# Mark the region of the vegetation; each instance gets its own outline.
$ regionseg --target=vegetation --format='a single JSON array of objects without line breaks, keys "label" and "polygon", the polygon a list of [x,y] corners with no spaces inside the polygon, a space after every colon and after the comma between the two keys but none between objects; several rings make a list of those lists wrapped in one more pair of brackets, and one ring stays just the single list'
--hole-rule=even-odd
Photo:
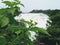
[{"label": "vegetation", "polygon": [[43,13],[49,15],[47,16],[51,16],[55,15],[60,12],[60,10],[57,9],[53,10],[47,9],[49,10],[33,10],[29,12],[32,13]]},{"label": "vegetation", "polygon": [[[30,20],[30,21],[26,21],[23,19],[18,22],[18,21],[15,20],[14,17],[17,16],[23,11],[20,11],[20,7],[18,5],[23,6],[24,7],[24,5],[21,3],[21,1],[18,0],[15,0],[11,2],[10,1],[4,1],[4,0],[1,2],[4,3],[6,6],[9,6],[5,8],[2,8],[0,9],[0,43],[1,45],[35,45],[36,44],[37,45],[38,44],[38,45],[40,45],[40,43],[44,43],[44,45],[56,45],[56,44],[60,45],[60,20],[59,19],[60,19],[60,10],[58,10],[56,9],[56,10],[33,10],[30,13],[44,13],[44,14],[47,14],[50,18],[49,19],[53,22],[47,21],[50,24],[50,26],[49,25],[47,25],[47,30],[44,30],[45,29],[39,28],[35,26],[37,24],[37,22],[33,23],[33,20]],[[31,34],[30,31],[34,31],[36,33],[36,40],[33,41],[30,39]],[[28,27],[26,26],[27,23]],[[36,43],[37,43],[37,44]]]},{"label": "vegetation", "polygon": [[47,45],[56,45],[56,44],[60,45],[60,19],[59,21],[60,17],[60,10],[56,10],[58,9],[54,10],[33,10],[29,13],[42,13],[47,14],[50,18],[49,19],[53,22],[47,21],[50,25],[51,26],[47,25],[47,30],[51,36],[51,37],[44,35],[40,33],[39,34],[37,37],[38,42],[42,42],[46,44]]},{"label": "vegetation", "polygon": [[60,17],[60,13],[58,13],[54,16],[51,16],[50,19],[52,22],[53,23],[49,23],[52,25],[48,27],[47,30],[52,36],[52,39],[60,45],[60,19],[59,21]]},{"label": "vegetation", "polygon": [[[38,32],[40,32],[42,34],[46,35],[50,37],[51,35],[45,30],[41,28],[36,27],[34,26],[38,23],[34,22],[36,23],[31,23],[34,21],[31,20],[30,22],[23,20],[25,19],[20,20],[20,22],[18,22],[13,18],[16,16],[20,14],[21,13],[20,8],[20,7],[17,6],[19,5],[24,7],[24,5],[20,2],[22,1],[17,0],[11,1],[13,2],[7,1],[2,0],[4,1],[1,2],[3,3],[7,6],[9,7],[5,8],[1,8],[0,11],[0,44],[3,45],[34,45],[33,42],[34,41],[30,41],[32,40],[28,37],[31,35],[29,31],[34,31],[38,36]],[[27,23],[29,27],[26,27],[26,25]],[[19,26],[19,24],[20,24],[20,25]]]}]

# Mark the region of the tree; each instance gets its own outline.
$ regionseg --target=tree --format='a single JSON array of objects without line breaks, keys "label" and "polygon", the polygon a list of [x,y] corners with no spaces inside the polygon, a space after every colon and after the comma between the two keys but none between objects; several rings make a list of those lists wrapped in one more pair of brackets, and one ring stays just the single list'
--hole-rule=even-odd
[{"label": "tree", "polygon": [[59,21],[60,17],[60,13],[58,13],[54,16],[51,16],[50,19],[52,21],[51,26],[48,27],[47,30],[52,36],[53,41],[54,40],[60,45],[60,19]]},{"label": "tree", "polygon": [[40,33],[39,33],[37,37],[38,42],[43,42],[47,45],[56,45],[56,42],[60,45],[60,19],[59,21],[60,17],[60,10],[56,10],[58,9],[54,10],[32,10],[31,13],[44,13],[48,15],[50,20],[53,22],[47,21],[47,22],[51,25],[47,27],[47,31],[48,31],[50,35],[51,33],[51,37],[47,36],[48,35],[44,35]]}]

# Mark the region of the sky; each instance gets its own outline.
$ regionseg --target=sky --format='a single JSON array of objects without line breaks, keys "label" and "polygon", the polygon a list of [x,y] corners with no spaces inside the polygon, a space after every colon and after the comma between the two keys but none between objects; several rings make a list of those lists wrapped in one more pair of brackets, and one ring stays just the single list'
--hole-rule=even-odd
[{"label": "sky", "polygon": [[[21,0],[22,4],[23,3],[25,7],[21,7],[21,11],[26,12],[28,12],[34,9],[39,9],[37,10],[41,9],[43,10],[52,9],[60,9],[59,3],[60,5],[60,0]],[[1,5],[1,0],[0,1],[0,7],[4,7],[2,3]]]},{"label": "sky", "polygon": [[25,6],[26,7],[21,7],[21,10],[24,12],[28,12],[34,9],[39,9],[37,10],[42,9],[42,10],[53,9],[60,9],[60,0],[21,0],[21,1]]}]

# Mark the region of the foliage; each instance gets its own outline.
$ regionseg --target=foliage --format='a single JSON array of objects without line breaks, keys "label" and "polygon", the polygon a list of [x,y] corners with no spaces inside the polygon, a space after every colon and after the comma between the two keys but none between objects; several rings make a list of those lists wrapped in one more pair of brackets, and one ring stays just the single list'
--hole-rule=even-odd
[{"label": "foliage", "polygon": [[[31,20],[29,23],[29,21],[21,20],[20,21],[21,24],[24,24],[22,25],[17,24],[18,22],[13,18],[16,16],[20,14],[20,7],[18,7],[19,3],[21,6],[25,6],[18,0],[14,0],[13,2],[7,1],[3,1],[1,2],[5,4],[9,7],[0,9],[0,44],[3,45],[35,45],[33,43],[29,37],[31,35],[29,31],[33,31],[37,33],[36,34],[39,32],[47,35],[50,36],[50,34],[45,30],[34,26],[37,24],[36,21],[34,25]],[[23,26],[24,25],[26,25],[27,23],[29,27]]]},{"label": "foliage", "polygon": [[[51,15],[51,19],[52,21],[51,26],[48,27],[47,31],[51,34],[53,35],[51,36],[55,37],[53,38],[57,40],[56,38],[60,38],[60,19],[59,21],[60,17],[60,13],[57,13],[56,15],[52,17]],[[60,39],[59,39],[59,40],[60,40]]]},{"label": "foliage", "polygon": [[60,12],[60,10],[57,9],[53,10],[50,9],[46,10],[33,10],[29,12],[32,13],[43,13],[48,15],[49,16],[53,16]]},{"label": "foliage", "polygon": [[[47,41],[45,43],[49,43],[50,45],[54,45],[50,43],[53,42],[51,41],[55,42],[55,45],[56,45],[56,42],[58,42],[58,45],[60,45],[60,10],[56,9],[57,10],[32,10],[31,13],[42,13],[46,14],[51,18],[48,18],[52,21],[50,22],[51,21],[47,21],[49,24],[47,28],[47,30],[49,33],[50,35],[51,33],[51,37],[44,35],[40,33],[38,34],[37,39],[39,42],[44,41],[42,42]],[[50,25],[50,26],[49,27],[49,25]],[[49,40],[49,41],[48,42],[48,40]],[[46,44],[46,45],[47,45],[48,44]]]}]

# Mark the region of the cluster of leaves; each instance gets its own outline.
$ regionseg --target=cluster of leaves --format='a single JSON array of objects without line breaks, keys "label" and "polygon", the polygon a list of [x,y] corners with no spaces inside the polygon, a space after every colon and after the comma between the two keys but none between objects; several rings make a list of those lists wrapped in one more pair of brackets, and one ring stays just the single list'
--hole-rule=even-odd
[{"label": "cluster of leaves", "polygon": [[[25,6],[18,0],[14,0],[13,2],[7,1],[3,1],[1,2],[5,4],[9,7],[0,9],[0,44],[3,45],[33,45],[33,42],[29,39],[30,33],[29,31],[33,31],[37,33],[40,32],[49,36],[51,35],[45,30],[34,26],[37,24],[36,21],[34,25],[31,20],[30,22],[24,20],[20,20],[20,23],[23,25],[19,25],[19,23],[13,18],[16,16],[20,14],[20,7],[18,7],[19,3],[21,6]],[[30,26],[28,28],[24,25],[28,24]]]}]

